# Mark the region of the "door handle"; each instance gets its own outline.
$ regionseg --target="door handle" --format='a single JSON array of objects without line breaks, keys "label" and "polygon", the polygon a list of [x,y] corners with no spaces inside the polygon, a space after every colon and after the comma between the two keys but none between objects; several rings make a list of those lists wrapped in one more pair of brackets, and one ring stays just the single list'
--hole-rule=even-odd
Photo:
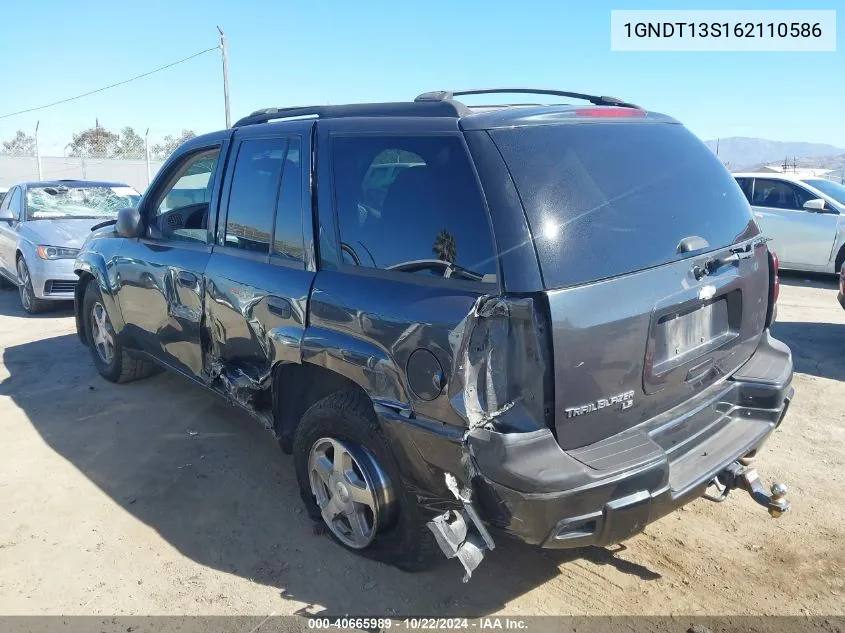
[{"label": "door handle", "polygon": [[184,271],[179,271],[177,277],[178,283],[182,286],[186,287],[191,288],[195,287],[198,281],[197,276],[192,273]]},{"label": "door handle", "polygon": [[270,296],[267,299],[267,303],[269,312],[281,318],[287,319],[291,317],[292,309],[291,303],[286,299],[280,297]]}]

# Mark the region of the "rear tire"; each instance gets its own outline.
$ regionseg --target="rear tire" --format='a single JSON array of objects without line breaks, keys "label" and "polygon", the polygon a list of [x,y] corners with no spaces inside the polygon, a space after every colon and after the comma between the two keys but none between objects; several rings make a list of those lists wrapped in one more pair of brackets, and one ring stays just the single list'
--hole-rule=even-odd
[{"label": "rear tire", "polygon": [[845,244],[840,249],[836,257],[835,262],[835,268],[834,273],[839,275],[842,267],[843,263],[845,263]]},{"label": "rear tire", "polygon": [[[406,490],[395,458],[378,425],[372,405],[366,395],[356,390],[347,390],[330,395],[314,404],[303,416],[296,429],[293,445],[296,473],[302,498],[311,517],[327,525],[329,532],[335,540],[349,550],[408,571],[419,571],[430,568],[440,561],[440,552],[433,535],[427,527],[415,496]],[[389,486],[390,513],[378,513],[388,521],[378,521],[370,543],[364,538],[357,547],[334,531],[338,528],[326,523],[312,487],[312,450],[324,448],[328,440],[350,448],[353,454],[364,459],[354,459],[357,470],[359,461],[364,462],[370,457],[377,469],[385,475]],[[364,472],[367,482],[374,479]]]},{"label": "rear tire", "polygon": [[19,294],[22,306],[28,314],[37,314],[46,311],[49,306],[49,302],[44,300],[38,299],[35,295],[28,267],[22,255],[17,259],[17,270],[19,282]]},{"label": "rear tire", "polygon": [[126,383],[150,376],[158,370],[154,363],[131,357],[123,347],[111,324],[111,320],[105,307],[100,289],[95,281],[89,281],[84,293],[82,311],[86,338],[93,362],[99,374],[105,379],[115,383]]}]

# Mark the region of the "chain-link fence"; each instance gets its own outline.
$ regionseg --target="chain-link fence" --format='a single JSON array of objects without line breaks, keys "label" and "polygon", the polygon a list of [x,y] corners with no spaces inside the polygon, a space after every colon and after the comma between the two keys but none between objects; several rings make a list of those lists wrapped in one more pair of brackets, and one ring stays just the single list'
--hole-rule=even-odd
[{"label": "chain-link fence", "polygon": [[172,150],[196,134],[191,129],[144,129],[139,131],[132,127],[107,128],[96,122],[94,126],[83,130],[66,132],[40,125],[40,130],[30,133],[12,128],[0,128],[0,187],[7,187],[24,181],[71,179],[98,180],[125,183],[143,192]]}]

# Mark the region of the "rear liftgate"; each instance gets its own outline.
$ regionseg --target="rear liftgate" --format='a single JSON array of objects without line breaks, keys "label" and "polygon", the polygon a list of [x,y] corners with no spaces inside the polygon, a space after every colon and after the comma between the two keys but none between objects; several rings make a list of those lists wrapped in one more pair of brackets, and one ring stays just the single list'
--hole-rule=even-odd
[{"label": "rear liftgate", "polygon": [[[548,349],[542,343],[547,332],[541,312],[532,298],[481,297],[455,332],[455,364],[451,376],[449,394],[450,402],[469,424],[463,443],[466,467],[465,480],[471,482],[476,474],[474,460],[467,443],[470,432],[479,427],[502,432],[519,432],[542,427],[552,406],[546,395],[551,393],[550,376],[545,370],[550,362]],[[434,517],[427,525],[447,559],[457,558],[466,571],[462,581],[467,582],[486,554],[496,547],[474,504],[470,484],[462,487],[454,474],[446,472],[446,485],[460,504],[458,508]],[[753,457],[748,456],[731,463],[711,481],[718,494],[705,493],[704,497],[713,501],[724,501],[732,489],[744,489],[758,503],[767,508],[771,516],[777,518],[790,509],[785,484],[775,483],[768,494],[752,465]]]}]

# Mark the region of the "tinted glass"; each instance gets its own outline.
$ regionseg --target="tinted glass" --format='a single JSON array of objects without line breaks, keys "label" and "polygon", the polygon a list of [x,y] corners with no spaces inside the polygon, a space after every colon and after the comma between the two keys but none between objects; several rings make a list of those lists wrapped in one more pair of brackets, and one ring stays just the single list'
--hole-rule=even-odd
[{"label": "tinted glass", "polygon": [[127,186],[73,186],[59,185],[57,186],[36,186],[26,188],[26,211],[28,220],[68,218],[87,218],[98,219],[115,217],[121,208],[136,206],[141,194]]},{"label": "tinted glass", "polygon": [[195,204],[210,203],[212,178],[216,166],[219,150],[215,149],[201,152],[190,157],[182,165],[177,173],[176,180],[166,192],[157,206],[157,213],[161,214],[176,208],[183,207]]},{"label": "tinted glass", "polygon": [[787,182],[773,179],[758,179],[755,182],[752,204],[756,206],[790,210],[802,210],[804,202],[815,197],[807,191],[802,188]]},{"label": "tinted glass", "polygon": [[291,137],[288,142],[282,173],[281,191],[278,198],[274,233],[273,252],[288,259],[303,262],[302,204],[302,184],[301,145],[299,137]]},{"label": "tinted glass", "polygon": [[413,137],[341,137],[333,139],[332,148],[336,206],[344,261],[348,265],[401,271],[415,274],[478,281],[495,282],[496,265],[487,216],[467,155],[459,138],[439,136]]},{"label": "tinted glass", "polygon": [[168,239],[206,243],[208,239],[209,208],[217,163],[219,156],[219,148],[198,151],[182,159],[174,173],[169,176],[169,185],[157,194],[149,229],[151,238]]},{"label": "tinted glass", "polygon": [[23,196],[21,187],[16,187],[11,197],[10,201],[9,208],[16,219],[21,219],[23,204]]},{"label": "tinted glass", "polygon": [[234,170],[228,208],[225,236],[225,245],[256,252],[269,253],[271,240],[272,226],[279,188],[279,182],[288,140],[284,138],[247,139],[241,143]]},{"label": "tinted glass", "polygon": [[745,177],[740,177],[736,179],[746,198],[749,202],[751,201],[752,191],[752,187],[753,179]]},{"label": "tinted glass", "polygon": [[804,180],[808,184],[819,190],[842,204],[845,204],[845,185],[837,183],[833,181],[821,179]]},{"label": "tinted glass", "polygon": [[624,274],[677,260],[691,254],[677,254],[679,242],[688,236],[704,237],[712,250],[757,234],[748,203],[739,186],[716,156],[692,134],[679,124],[614,122],[543,125],[494,130],[490,132],[507,163],[527,212],[546,285],[550,288],[573,285]]}]

